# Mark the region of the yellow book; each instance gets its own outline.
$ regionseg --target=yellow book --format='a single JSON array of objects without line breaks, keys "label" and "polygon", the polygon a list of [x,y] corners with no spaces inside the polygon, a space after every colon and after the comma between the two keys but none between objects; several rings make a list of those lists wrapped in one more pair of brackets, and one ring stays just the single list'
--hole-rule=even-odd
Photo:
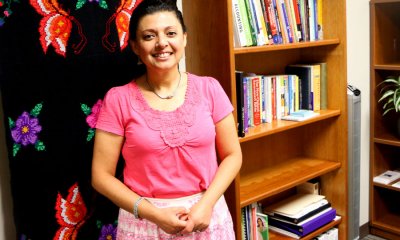
[{"label": "yellow book", "polygon": [[323,4],[323,0],[317,0],[317,19],[318,25],[317,23],[318,29],[318,40],[322,40],[323,38],[323,12],[322,8]]},{"label": "yellow book", "polygon": [[313,64],[312,67],[312,93],[313,109],[314,111],[318,111],[321,110],[321,101],[320,103],[321,95],[321,80],[320,78],[321,74],[320,65],[318,64]]}]

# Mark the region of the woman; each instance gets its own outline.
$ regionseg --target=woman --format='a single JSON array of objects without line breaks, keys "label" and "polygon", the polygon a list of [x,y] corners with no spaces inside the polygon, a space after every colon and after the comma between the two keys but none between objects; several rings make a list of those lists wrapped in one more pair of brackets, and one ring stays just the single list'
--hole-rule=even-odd
[{"label": "woman", "polygon": [[[113,88],[106,94],[97,123],[92,169],[92,186],[120,207],[118,222],[117,239],[169,239],[177,237],[183,239],[235,239],[232,220],[223,195],[241,167],[242,156],[232,112],[233,107],[218,81],[210,77],[202,77],[179,71],[178,64],[183,55],[187,36],[186,30],[181,13],[172,2],[158,0],[145,0],[135,9],[130,22],[130,45],[145,67],[144,73],[128,84],[120,87]],[[121,152],[124,159],[123,182],[115,177],[116,167]],[[217,157],[221,160],[218,166]]]}]

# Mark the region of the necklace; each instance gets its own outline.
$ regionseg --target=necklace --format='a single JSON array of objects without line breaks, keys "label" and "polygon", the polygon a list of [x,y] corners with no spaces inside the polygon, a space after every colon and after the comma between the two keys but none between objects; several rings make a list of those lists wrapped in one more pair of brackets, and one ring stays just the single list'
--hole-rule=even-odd
[{"label": "necklace", "polygon": [[146,82],[150,89],[155,95],[161,99],[172,99],[175,95],[180,85],[180,84],[182,77],[181,73],[182,72],[178,71],[179,75],[179,80],[177,86],[171,95],[164,96],[160,96],[154,89],[151,85],[147,78],[147,74],[146,77],[146,79],[145,77]]}]

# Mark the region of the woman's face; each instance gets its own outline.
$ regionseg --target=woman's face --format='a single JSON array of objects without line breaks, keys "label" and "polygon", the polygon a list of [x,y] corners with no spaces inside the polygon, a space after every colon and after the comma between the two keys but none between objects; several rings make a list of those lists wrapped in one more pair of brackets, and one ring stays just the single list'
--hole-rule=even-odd
[{"label": "woman's face", "polygon": [[164,11],[144,16],[141,20],[140,20],[136,34],[136,40],[130,43],[135,54],[139,56],[141,60],[146,66],[148,70],[168,70],[176,68],[176,67],[183,55],[186,44],[186,33],[184,33],[181,25],[175,14],[173,12]]}]

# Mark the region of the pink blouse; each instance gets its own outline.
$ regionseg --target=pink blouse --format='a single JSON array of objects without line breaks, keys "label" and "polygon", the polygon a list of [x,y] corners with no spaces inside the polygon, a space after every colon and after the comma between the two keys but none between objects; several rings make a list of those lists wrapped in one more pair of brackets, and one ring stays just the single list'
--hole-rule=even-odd
[{"label": "pink blouse", "polygon": [[122,150],[122,155],[125,161],[124,172],[124,183],[135,192],[142,196],[156,198],[177,198],[197,193],[207,189],[214,177],[218,166],[215,145],[215,124],[233,111],[233,107],[229,99],[218,81],[211,77],[204,77],[188,74],[188,83],[184,103],[174,111],[161,111],[153,109],[148,105],[135,81],[128,84],[110,89],[104,99],[102,108],[97,123],[96,128],[125,137],[125,141]]}]

